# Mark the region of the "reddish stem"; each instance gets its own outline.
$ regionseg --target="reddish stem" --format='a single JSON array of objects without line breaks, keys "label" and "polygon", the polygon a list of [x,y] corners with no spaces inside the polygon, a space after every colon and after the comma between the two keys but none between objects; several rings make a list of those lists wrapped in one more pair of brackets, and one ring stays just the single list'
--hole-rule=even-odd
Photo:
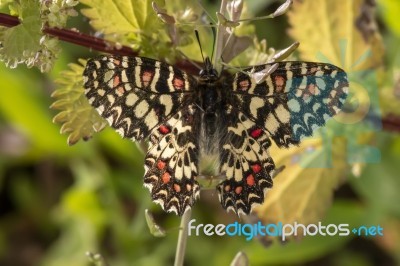
[{"label": "reddish stem", "polygon": [[[45,26],[43,32],[58,38],[58,39],[78,45],[90,48],[98,51],[121,55],[138,56],[137,52],[134,52],[130,47],[124,46],[117,48],[115,44],[106,41],[100,38],[98,38],[75,31],[67,29],[53,28]],[[17,17],[8,15],[6,14],[0,13],[0,25],[8,27],[13,27],[18,25],[21,23]]]},{"label": "reddish stem", "polygon": [[[55,28],[44,26],[43,32],[49,35],[56,37],[61,40],[78,45],[102,52],[118,55],[138,56],[138,53],[134,51],[130,47],[126,46],[118,46],[114,44],[116,43],[106,41],[103,39],[99,38],[76,31],[71,30],[67,29]],[[18,25],[21,23],[17,17],[6,14],[0,13],[0,26],[13,27]],[[176,63],[175,66],[189,73],[194,74],[198,74],[198,69],[192,64],[188,60],[183,60]]]},{"label": "reddish stem", "polygon": [[385,131],[400,132],[400,117],[393,114],[390,114],[382,118],[382,124],[383,128]]}]

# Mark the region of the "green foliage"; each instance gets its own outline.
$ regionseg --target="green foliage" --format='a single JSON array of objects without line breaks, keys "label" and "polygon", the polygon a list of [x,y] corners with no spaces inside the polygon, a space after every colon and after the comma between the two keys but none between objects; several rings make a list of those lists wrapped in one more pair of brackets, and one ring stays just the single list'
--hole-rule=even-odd
[{"label": "green foliage", "polygon": [[68,142],[69,145],[73,145],[81,139],[88,140],[92,137],[93,133],[100,131],[105,127],[106,123],[104,119],[97,113],[95,109],[90,106],[84,94],[83,85],[83,78],[82,74],[86,60],[80,60],[79,64],[69,64],[70,70],[68,70],[61,72],[61,76],[56,82],[60,87],[51,96],[58,99],[51,106],[51,108],[63,110],[54,117],[53,121],[59,123],[63,123],[60,132],[63,133],[69,133]]},{"label": "green foliage", "polygon": [[[357,71],[369,69],[375,69],[381,66],[384,52],[382,40],[379,32],[372,32],[368,38],[368,40],[364,40],[363,32],[357,27],[350,26],[359,18],[361,9],[365,4],[362,0],[358,0],[342,2],[336,1],[322,0],[320,1],[306,1],[303,3],[296,2],[288,15],[289,21],[292,27],[289,32],[292,38],[301,43],[299,50],[301,59],[314,61],[321,58],[316,58],[317,54],[321,54],[331,63],[341,67],[347,71]],[[318,8],[319,12],[310,17],[306,14],[310,10],[317,10]],[[340,41],[346,41],[346,47],[340,45]],[[319,28],[314,26],[319,24]]]},{"label": "green foliage", "polygon": [[[302,261],[311,261],[333,252],[346,244],[346,242],[351,241],[351,237],[344,237],[338,236],[328,237],[319,235],[312,237],[305,237],[301,242],[292,241],[284,245],[276,241],[268,248],[266,249],[260,245],[252,244],[247,247],[246,251],[250,258],[254,258],[251,264],[258,265],[275,265],[279,264],[286,265],[292,265]],[[350,225],[350,228],[360,226],[368,222],[365,218],[369,216],[366,213],[366,209],[353,202],[338,201],[330,208],[326,216],[323,220],[322,224],[336,224],[345,223]],[[264,254],[261,256],[258,254]]]},{"label": "green foliage", "polygon": [[42,98],[46,96],[40,94],[43,88],[44,84],[38,81],[32,82],[35,78],[33,74],[19,69],[12,71],[8,71],[4,66],[0,66],[0,79],[2,84],[0,102],[0,110],[2,121],[6,121],[12,125],[17,125],[18,132],[25,138],[29,144],[24,149],[27,153],[23,155],[30,157],[40,156],[51,153],[64,154],[73,152],[76,149],[66,149],[65,140],[59,133],[59,127],[54,124],[49,124],[52,115],[48,109],[49,102]]},{"label": "green foliage", "polygon": [[382,16],[382,17],[386,23],[386,24],[390,29],[390,30],[398,36],[400,36],[400,25],[398,22],[398,15],[400,11],[400,4],[398,1],[394,0],[381,0],[380,3],[381,11],[386,15]]},{"label": "green foliage", "polygon": [[[103,34],[105,39],[114,42],[118,45],[124,45],[132,47],[135,50],[139,50],[141,55],[157,58],[162,58],[169,62],[174,62],[180,55],[176,49],[181,48],[188,49],[187,45],[191,43],[193,44],[192,40],[185,37],[190,30],[192,34],[193,27],[190,27],[176,32],[174,28],[164,24],[157,16],[152,7],[152,1],[148,0],[140,1],[131,0],[127,1],[120,0],[116,1],[83,0],[82,3],[90,7],[82,10],[83,15],[90,19],[90,23],[94,29]],[[199,17],[199,15],[193,13],[193,9],[190,9],[189,15],[181,16],[185,20],[194,17]],[[164,0],[154,1],[161,8],[165,7]],[[176,6],[182,6],[178,0]],[[110,18],[105,21],[105,17]],[[175,6],[174,3],[169,6]],[[176,17],[179,18],[179,12]]]},{"label": "green foliage", "polygon": [[[321,220],[325,215],[332,200],[334,190],[344,181],[344,174],[347,168],[345,150],[345,146],[342,140],[336,140],[334,144],[333,154],[331,154],[332,150],[320,139],[310,139],[303,142],[300,146],[285,150],[281,150],[274,146],[271,150],[271,154],[274,154],[274,161],[277,166],[285,166],[285,169],[275,177],[274,189],[270,192],[264,204],[256,211],[265,223],[292,223],[296,222],[306,224],[315,223]],[[333,165],[329,165],[329,159],[333,161]]]},{"label": "green foliage", "polygon": [[20,25],[11,28],[3,32],[2,36],[3,40],[1,42],[3,47],[1,49],[0,59],[9,67],[14,68],[21,62],[25,63],[30,67],[34,65],[34,56],[40,49],[41,27],[39,3],[35,1],[25,1],[25,4],[17,5],[19,17],[22,22]]},{"label": "green foliage", "polygon": [[[361,158],[370,161],[380,159],[374,154],[365,155],[360,143],[368,145],[373,141],[375,134],[365,134],[375,130],[363,122],[356,123],[365,117],[370,105],[374,108],[379,108],[372,95],[377,94],[375,86],[378,81],[378,76],[372,75],[366,70],[379,68],[382,64],[383,45],[380,34],[376,32],[366,42],[358,28],[345,26],[357,19],[360,1],[355,1],[344,4],[338,1],[307,1],[295,3],[288,16],[291,27],[289,32],[293,39],[300,41],[299,57],[306,61],[315,61],[321,58],[326,61],[340,66],[346,70],[350,77],[350,96],[348,102],[351,110],[366,106],[366,112],[356,111],[341,114],[327,124],[325,128],[320,131],[320,139],[306,140],[298,147],[283,151],[273,146],[271,150],[276,165],[287,167],[276,177],[275,187],[269,194],[265,203],[260,207],[258,213],[265,222],[281,222],[292,223],[296,221],[306,224],[318,222],[324,216],[332,199],[335,189],[346,180],[344,178],[349,164],[355,158]],[[310,17],[306,10],[321,10],[316,14]],[[363,94],[356,90],[359,83],[365,85],[360,88]],[[370,79],[367,86],[363,80]],[[342,136],[353,136],[347,140]],[[293,164],[293,160],[300,162]]]},{"label": "green foliage", "polygon": [[[68,143],[73,144],[80,139],[88,139],[103,128],[105,122],[88,104],[83,94],[82,75],[85,59],[72,64],[73,58],[83,57],[68,45],[60,55],[58,41],[43,35],[41,31],[44,22],[63,28],[69,16],[76,15],[72,8],[78,1],[39,1],[16,1],[0,1],[0,6],[9,8],[12,15],[18,15],[22,22],[19,26],[1,30],[0,37],[3,47],[0,53],[9,66],[22,63],[49,70],[56,55],[60,56],[56,70],[47,77],[21,67],[11,70],[0,65],[0,192],[3,205],[0,220],[0,265],[87,265],[90,260],[100,265],[106,264],[96,253],[101,253],[110,266],[127,265],[171,265],[174,257],[179,223],[179,218],[164,213],[152,203],[147,190],[142,186],[143,166],[143,155],[134,143],[122,139],[111,129],[104,130],[89,142],[67,147],[64,136],[59,134],[60,126],[50,122],[54,112],[48,109],[53,78],[57,75],[54,108],[60,110],[53,122],[62,123],[61,132],[69,134]],[[348,223],[352,226],[382,224],[385,233],[384,237],[337,237],[309,236],[282,245],[275,237],[271,246],[266,247],[256,240],[247,243],[243,237],[189,236],[185,265],[228,265],[240,250],[246,253],[251,265],[288,265],[320,262],[333,265],[343,265],[343,262],[370,265],[371,255],[380,252],[381,257],[390,258],[398,265],[400,248],[398,195],[397,191],[399,166],[396,159],[400,154],[400,136],[371,129],[367,123],[344,125],[335,120],[315,139],[305,141],[301,146],[286,150],[272,148],[270,152],[278,166],[286,165],[285,170],[276,176],[274,189],[268,193],[267,200],[257,213],[264,222]],[[330,61],[345,68],[351,75],[351,82],[364,85],[368,96],[379,90],[387,96],[380,98],[386,113],[398,112],[398,105],[393,95],[398,49],[397,39],[386,34],[383,39],[389,47],[384,58],[381,37],[377,31],[367,43],[354,25],[363,1],[307,1],[297,2],[289,16],[291,42],[300,41],[299,59],[316,61],[322,55]],[[201,60],[197,44],[193,37],[193,26],[185,23],[196,23],[205,53],[211,55],[212,35],[209,26],[200,26],[202,10],[195,1],[157,1],[158,7],[177,19],[174,25],[163,23],[151,7],[151,1],[105,1],[83,0],[83,13],[95,30],[103,34],[105,39],[137,49],[141,55],[165,60],[171,63],[181,59],[181,52],[195,60]],[[230,63],[239,66],[267,62],[277,53],[258,36],[284,36],[273,20],[264,22],[266,26],[256,30],[252,25],[244,23],[234,30],[238,36],[251,37],[250,46]],[[203,192],[193,211],[193,218],[199,223],[227,224],[238,219],[220,209],[215,193]],[[362,155],[363,150],[357,151],[350,156],[348,147],[352,142],[375,146],[383,154],[381,162],[373,164],[352,162],[348,158]],[[382,19],[393,33],[397,32],[392,9],[395,1],[381,1]],[[359,97],[350,101],[350,106],[365,106],[365,98]],[[355,68],[351,65],[369,51],[371,56]],[[385,62],[392,62],[386,66],[390,73],[373,72]],[[274,1],[250,3],[257,10]],[[334,197],[334,190],[347,180],[348,184]],[[243,17],[252,17],[254,10],[245,9]],[[39,251],[25,260],[24,254],[31,254],[32,247]],[[342,38],[347,39],[347,49],[339,44]],[[9,129],[14,129],[11,140],[5,136]],[[80,15],[78,23],[83,29],[86,23]],[[213,14],[219,7],[211,5],[209,13]],[[150,208],[153,216],[145,216],[145,210]],[[373,248],[355,248],[360,243]],[[97,255],[85,257],[87,250]],[[322,163],[325,168],[312,168]],[[263,31],[270,27],[269,35]],[[357,175],[351,176],[350,169]],[[328,168],[329,157],[332,165]],[[262,15],[270,13],[266,9]]]},{"label": "green foliage", "polygon": [[[86,16],[91,19],[91,24],[93,28],[100,31],[110,38],[112,34],[123,35],[132,33],[138,38],[142,37],[140,31],[147,29],[159,30],[162,26],[161,21],[157,19],[156,14],[152,11],[151,2],[147,0],[138,2],[130,1],[124,1],[120,0],[114,1],[109,0],[105,1],[91,0],[83,0],[82,3],[92,8],[88,9],[83,9],[82,13]],[[158,1],[158,5],[164,5],[162,1]],[[102,18],[108,17],[110,18],[106,20]],[[144,34],[148,34],[145,31]]]},{"label": "green foliage", "polygon": [[64,1],[56,1],[51,3],[47,1],[42,2],[31,0],[22,0],[18,2],[10,3],[10,8],[13,14],[18,15],[20,20],[20,24],[14,27],[7,29],[2,29],[0,36],[0,60],[5,62],[5,64],[11,68],[15,68],[19,64],[25,63],[29,68],[35,66],[39,68],[42,72],[46,72],[50,71],[59,52],[58,40],[45,35],[41,32],[45,24],[55,27],[65,27],[68,16],[75,15],[72,7],[79,2],[66,0]]}]

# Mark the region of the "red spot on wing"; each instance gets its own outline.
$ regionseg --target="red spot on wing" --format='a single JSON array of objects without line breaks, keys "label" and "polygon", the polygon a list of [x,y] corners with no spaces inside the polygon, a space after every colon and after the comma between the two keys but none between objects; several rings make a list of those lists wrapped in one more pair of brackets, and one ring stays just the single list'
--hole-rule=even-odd
[{"label": "red spot on wing", "polygon": [[315,84],[309,84],[307,88],[307,89],[309,93],[309,94],[314,95],[316,94],[316,88]]},{"label": "red spot on wing", "polygon": [[116,75],[113,80],[113,87],[115,88],[119,86],[121,82],[120,81],[120,77],[117,75]]},{"label": "red spot on wing", "polygon": [[276,92],[280,92],[283,91],[283,87],[285,83],[285,79],[281,76],[275,76],[274,79],[276,88]]},{"label": "red spot on wing", "polygon": [[183,79],[179,78],[174,78],[172,83],[175,89],[178,90],[182,90],[184,89],[185,81]]},{"label": "red spot on wing", "polygon": [[239,186],[235,188],[235,192],[236,194],[240,194],[241,193],[243,188],[241,187],[243,186]]},{"label": "red spot on wing", "polygon": [[120,60],[114,59],[113,58],[113,63],[116,65],[120,65]]},{"label": "red spot on wing", "polygon": [[190,184],[186,184],[186,188],[188,192],[189,190],[189,193],[192,189],[192,186]]},{"label": "red spot on wing", "polygon": [[316,88],[315,84],[309,84],[304,91],[303,95],[303,99],[307,100],[311,95],[315,95],[316,93]]},{"label": "red spot on wing", "polygon": [[161,160],[158,160],[157,164],[157,168],[161,170],[165,168],[166,164],[167,163]]},{"label": "red spot on wing", "polygon": [[141,76],[143,86],[147,87],[150,83],[154,75],[154,72],[148,71],[144,71]]},{"label": "red spot on wing", "polygon": [[255,180],[253,175],[251,174],[246,177],[246,182],[248,186],[254,186],[255,184]]},{"label": "red spot on wing", "polygon": [[250,85],[250,81],[247,79],[245,80],[243,80],[239,82],[239,90],[243,91],[247,91],[249,89]]},{"label": "red spot on wing", "polygon": [[250,134],[252,137],[256,139],[256,138],[260,137],[263,132],[262,133],[262,129],[258,128],[257,128],[253,130],[252,130]]},{"label": "red spot on wing", "polygon": [[123,87],[121,86],[116,89],[116,93],[118,96],[122,96],[123,95],[125,91]]},{"label": "red spot on wing", "polygon": [[176,184],[174,184],[174,188],[175,192],[179,193],[181,190],[181,189],[180,185]]},{"label": "red spot on wing", "polygon": [[231,190],[231,186],[230,185],[226,185],[224,188],[225,192],[229,192]]},{"label": "red spot on wing", "polygon": [[169,181],[170,183],[171,175],[167,172],[165,172],[162,176],[162,180],[164,184],[167,184]]},{"label": "red spot on wing", "polygon": [[258,173],[261,171],[261,167],[260,164],[253,164],[251,167],[253,171],[253,172],[257,174]]},{"label": "red spot on wing", "polygon": [[170,132],[170,128],[169,127],[165,125],[161,125],[158,130],[159,130],[160,133],[164,134],[168,134]]}]

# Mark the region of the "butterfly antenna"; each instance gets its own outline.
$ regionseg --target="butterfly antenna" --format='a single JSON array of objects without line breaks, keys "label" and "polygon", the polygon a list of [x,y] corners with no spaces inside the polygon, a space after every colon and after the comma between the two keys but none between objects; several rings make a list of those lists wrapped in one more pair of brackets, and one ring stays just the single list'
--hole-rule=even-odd
[{"label": "butterfly antenna", "polygon": [[195,33],[197,41],[199,45],[200,50],[203,61],[204,63],[205,61],[203,53],[201,44],[199,34],[197,30],[195,30]]},{"label": "butterfly antenna", "polygon": [[[211,62],[213,62],[214,51],[215,47],[216,39],[216,31],[215,27],[211,27],[213,35],[213,43],[211,57]],[[210,25],[213,25],[211,22]]]}]

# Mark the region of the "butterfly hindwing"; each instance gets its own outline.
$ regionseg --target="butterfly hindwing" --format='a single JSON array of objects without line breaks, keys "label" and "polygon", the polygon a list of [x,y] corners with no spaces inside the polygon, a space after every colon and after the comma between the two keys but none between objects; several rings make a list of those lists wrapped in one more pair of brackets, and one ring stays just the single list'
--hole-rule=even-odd
[{"label": "butterfly hindwing", "polygon": [[181,216],[186,210],[192,206],[196,198],[199,197],[200,188],[196,179],[198,175],[197,164],[198,166],[198,136],[196,133],[196,122],[198,122],[198,112],[191,104],[185,108],[181,110],[164,124],[160,125],[159,129],[153,132],[149,138],[151,143],[145,161],[145,173],[144,182],[151,192],[153,200],[163,206],[166,211],[173,211]]},{"label": "butterfly hindwing", "polygon": [[[236,74],[233,85],[234,94],[241,110],[259,126],[266,130],[279,147],[287,147],[293,144],[297,144],[305,137],[311,136],[316,129],[324,125],[326,121],[339,112],[347,96],[348,82],[346,73],[341,69],[331,64],[302,62],[280,62],[277,69],[258,85],[252,77],[241,72]],[[269,68],[272,64],[267,64],[248,69],[243,72],[259,72]]]},{"label": "butterfly hindwing", "polygon": [[274,163],[269,155],[268,150],[271,144],[268,136],[264,130],[259,127],[244,114],[233,107],[229,105],[227,119],[227,133],[220,152],[221,172],[227,179],[217,186],[219,194],[219,198],[223,208],[228,210],[232,210],[237,213],[248,214],[253,207],[263,202],[266,190],[272,187],[272,176],[275,168]]},{"label": "butterfly hindwing", "polygon": [[146,158],[144,183],[151,191],[153,200],[161,205],[168,212],[173,211],[180,215],[192,205],[199,194],[199,185],[195,179],[197,175],[198,140],[194,136],[193,126],[196,119],[194,109],[189,103],[196,81],[189,75],[165,63],[147,58],[119,56],[101,56],[101,57],[89,60],[84,73],[84,81],[85,93],[91,105],[95,107],[99,114],[107,120],[110,125],[125,138],[129,138],[134,141],[149,138],[150,144]]}]

